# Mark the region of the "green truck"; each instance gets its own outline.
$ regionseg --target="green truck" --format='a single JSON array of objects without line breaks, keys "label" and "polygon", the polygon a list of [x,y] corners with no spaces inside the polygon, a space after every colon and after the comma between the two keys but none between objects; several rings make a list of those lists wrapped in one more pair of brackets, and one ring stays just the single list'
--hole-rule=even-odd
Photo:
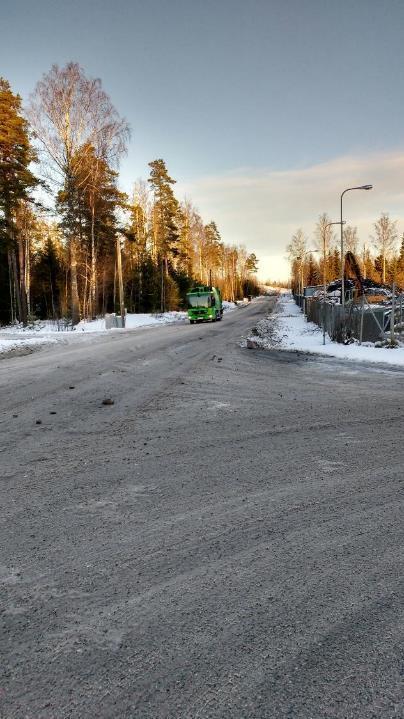
[{"label": "green truck", "polygon": [[193,288],[187,295],[187,313],[191,324],[196,322],[205,320],[218,321],[222,319],[223,313],[222,297],[220,291],[216,287],[202,285]]}]

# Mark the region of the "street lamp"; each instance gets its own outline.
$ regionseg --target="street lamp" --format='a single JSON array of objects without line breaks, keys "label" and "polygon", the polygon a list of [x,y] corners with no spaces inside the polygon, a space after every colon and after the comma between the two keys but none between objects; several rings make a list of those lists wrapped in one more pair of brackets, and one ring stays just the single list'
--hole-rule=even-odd
[{"label": "street lamp", "polygon": [[335,225],[341,225],[341,230],[346,221],[337,221],[328,223],[324,226],[323,231],[323,345],[325,345],[325,333],[326,335],[325,326],[325,309],[326,287],[326,231],[330,226]]},{"label": "street lamp", "polygon": [[340,237],[341,247],[341,302],[344,318],[345,300],[345,294],[344,271],[344,255],[343,232],[343,195],[349,191],[356,190],[371,190],[374,186],[370,184],[366,185],[352,187],[345,189],[342,193],[340,197],[340,217],[341,233]]}]

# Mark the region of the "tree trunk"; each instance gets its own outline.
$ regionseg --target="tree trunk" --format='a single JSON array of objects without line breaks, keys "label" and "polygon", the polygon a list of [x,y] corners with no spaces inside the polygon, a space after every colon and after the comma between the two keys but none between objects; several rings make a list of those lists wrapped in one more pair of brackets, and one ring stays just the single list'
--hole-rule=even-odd
[{"label": "tree trunk", "polygon": [[[88,276],[88,271],[87,254],[86,252],[85,261],[85,274],[83,294],[82,302],[82,306],[83,318],[88,319],[88,308],[90,305],[90,313],[91,311],[91,287],[88,292],[89,281]],[[91,277],[90,280],[91,283]]]},{"label": "tree trunk", "polygon": [[78,291],[77,272],[77,253],[76,242],[73,238],[70,242],[70,268],[71,290],[71,310],[72,324],[75,325],[80,321],[80,307]]},{"label": "tree trunk", "polygon": [[50,282],[51,299],[52,311],[52,318],[55,319],[55,312],[54,295],[53,288],[52,275],[50,271],[49,283]]},{"label": "tree trunk", "polygon": [[23,312],[22,313],[21,296],[20,287],[18,273],[18,269],[15,250],[11,250],[11,262],[14,284],[14,290],[16,298],[17,306],[17,312],[19,321],[22,322]]},{"label": "tree trunk", "polygon": [[124,298],[123,287],[122,264],[121,246],[119,237],[118,235],[116,241],[117,263],[118,278],[119,290],[119,294],[120,312],[122,324],[123,328],[125,325],[125,315]]},{"label": "tree trunk", "polygon": [[23,251],[23,249],[21,240],[19,240],[18,245],[20,265],[20,272],[18,271],[18,267],[15,248],[16,247],[12,215],[8,201],[6,201],[4,211],[9,245],[12,249],[10,251],[12,273],[14,282],[14,291],[16,296],[19,321],[26,325],[27,321],[26,296],[25,291],[24,273],[23,268],[24,267],[23,258],[21,258],[21,246]]},{"label": "tree trunk", "polygon": [[91,264],[90,287],[90,308],[92,319],[95,319],[96,313],[96,265],[95,242],[95,205],[94,198],[92,203],[91,218]]},{"label": "tree trunk", "polygon": [[11,256],[11,252],[8,250],[8,258],[9,280],[10,304],[10,308],[11,322],[14,323],[16,319],[15,295],[14,288],[13,273]]},{"label": "tree trunk", "polygon": [[138,286],[138,312],[141,312],[143,309],[143,269],[142,271],[143,263],[143,257],[140,264],[139,262]]},{"label": "tree trunk", "polygon": [[19,278],[20,300],[21,313],[20,320],[25,327],[27,324],[28,315],[27,298],[25,278],[26,274],[24,241],[19,232],[17,241],[18,247],[19,269]]},{"label": "tree trunk", "polygon": [[165,292],[164,263],[164,259],[162,259],[161,262],[161,297],[160,310],[163,314],[165,310]]},{"label": "tree trunk", "polygon": [[27,305],[27,310],[29,316],[31,313],[31,264],[30,239],[27,233],[25,243],[25,282]]},{"label": "tree trunk", "polygon": [[115,258],[114,268],[114,272],[113,291],[113,311],[116,312],[116,286],[117,266],[117,261]]}]

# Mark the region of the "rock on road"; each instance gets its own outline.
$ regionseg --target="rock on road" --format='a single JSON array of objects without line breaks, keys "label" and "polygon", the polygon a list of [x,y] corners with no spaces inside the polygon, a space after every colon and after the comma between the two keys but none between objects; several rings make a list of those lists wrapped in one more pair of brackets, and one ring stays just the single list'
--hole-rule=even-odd
[{"label": "rock on road", "polygon": [[34,354],[0,361],[1,424],[0,445],[1,481],[0,568],[1,613],[0,716],[6,719],[186,719],[381,718],[404,717],[403,528],[403,416],[404,372],[285,353],[241,349],[238,341],[274,301],[266,299],[227,315],[221,324],[181,325],[117,334],[88,343],[51,347]]}]

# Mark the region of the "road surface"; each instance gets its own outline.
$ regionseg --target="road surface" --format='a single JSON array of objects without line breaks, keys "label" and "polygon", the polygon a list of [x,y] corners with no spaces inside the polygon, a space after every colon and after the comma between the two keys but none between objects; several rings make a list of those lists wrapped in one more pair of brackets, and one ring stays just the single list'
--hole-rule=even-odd
[{"label": "road surface", "polygon": [[1,425],[0,430],[1,496],[0,563],[1,616],[0,715],[7,719],[300,719],[404,717],[403,500],[404,486],[403,451],[404,373],[294,354],[241,349],[239,339],[274,302],[267,299],[226,315],[223,322],[211,325],[180,325],[123,333],[65,347],[58,346],[0,362]]}]

